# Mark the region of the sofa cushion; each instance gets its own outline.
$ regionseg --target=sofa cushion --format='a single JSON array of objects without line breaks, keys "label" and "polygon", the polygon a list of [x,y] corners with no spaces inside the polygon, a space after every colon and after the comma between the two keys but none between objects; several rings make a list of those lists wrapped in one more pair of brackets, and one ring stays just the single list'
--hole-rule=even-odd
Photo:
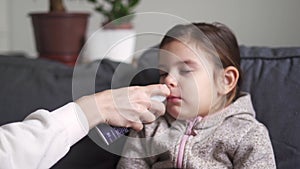
[{"label": "sofa cushion", "polygon": [[[276,162],[278,168],[287,169],[300,168],[300,135],[298,134],[300,131],[300,106],[299,102],[300,98],[300,79],[300,48],[296,47],[284,48],[252,47],[240,46],[241,60],[241,67],[244,78],[241,88],[244,91],[250,92],[252,97],[253,105],[256,111],[258,121],[262,122],[268,128],[275,154]],[[158,61],[157,54],[157,46],[154,46],[153,48],[145,52],[140,58],[138,64],[140,72],[136,79],[136,84],[140,84],[159,83],[158,70],[152,69],[157,66]]]},{"label": "sofa cushion", "polygon": [[266,125],[269,130],[273,145],[278,168],[286,169],[287,168],[300,168],[300,135],[298,134],[300,131],[300,106],[299,102],[300,98],[300,48],[278,48],[250,47],[241,46],[241,52],[242,60],[241,65],[244,75],[242,89],[251,93],[254,107],[257,113],[257,119]]},{"label": "sofa cushion", "polygon": [[[41,108],[49,110],[53,110],[67,103],[72,101],[74,97],[77,98],[81,96],[93,93],[94,91],[82,89],[76,92],[76,96],[73,95],[72,88],[73,68],[53,61],[41,59],[29,59],[24,57],[4,56],[0,56],[0,91],[1,95],[0,100],[0,125],[8,123],[22,120],[30,113]],[[107,89],[124,86],[128,86],[128,77],[135,73],[135,69],[131,65],[114,62],[107,60],[93,62],[89,64],[84,64],[76,67],[77,72],[75,78],[79,84],[85,84],[90,79],[95,79],[95,92],[101,91]],[[108,152],[98,146],[87,136],[72,147],[69,153],[52,168],[65,169],[108,168],[106,169],[114,168],[119,158],[118,156]],[[116,69],[121,69],[115,77]],[[114,77],[114,83],[112,84],[112,77]]]}]

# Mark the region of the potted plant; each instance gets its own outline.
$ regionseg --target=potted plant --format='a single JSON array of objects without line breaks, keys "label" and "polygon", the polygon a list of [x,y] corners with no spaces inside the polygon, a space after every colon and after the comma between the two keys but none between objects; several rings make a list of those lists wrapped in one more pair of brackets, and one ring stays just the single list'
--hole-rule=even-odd
[{"label": "potted plant", "polygon": [[102,22],[102,26],[107,29],[132,29],[133,27],[131,22],[134,16],[133,14],[135,13],[134,10],[135,8],[138,4],[140,0],[104,0],[100,1],[96,0],[89,0],[87,1],[95,5],[95,11],[104,16],[104,21]]},{"label": "potted plant", "polygon": [[91,36],[88,41],[86,50],[87,52],[83,58],[83,61],[87,62],[92,61],[97,59],[106,58],[116,61],[131,63],[135,47],[135,34],[134,27],[132,21],[133,20],[135,11],[134,10],[138,4],[140,0],[87,0],[94,5],[94,10],[98,13],[103,16],[102,29],[100,29]]},{"label": "potted plant", "polygon": [[89,13],[67,12],[63,2],[63,0],[49,0],[49,12],[41,12],[29,13],[32,19],[32,23],[35,37],[36,46],[39,57],[50,59],[62,62],[68,65],[75,65],[78,55],[84,43],[85,39],[86,30]]}]

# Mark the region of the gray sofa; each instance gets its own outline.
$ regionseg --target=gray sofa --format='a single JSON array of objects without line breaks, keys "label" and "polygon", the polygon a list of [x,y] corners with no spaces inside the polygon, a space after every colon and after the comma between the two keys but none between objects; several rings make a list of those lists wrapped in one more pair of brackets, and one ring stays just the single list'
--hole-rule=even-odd
[{"label": "gray sofa", "polygon": [[[250,92],[252,96],[254,107],[257,112],[257,119],[266,125],[269,130],[275,154],[278,169],[300,169],[300,106],[299,102],[300,98],[300,48],[294,47],[286,48],[251,47],[240,46],[242,59],[241,65],[244,76],[244,81],[242,86],[242,90]],[[0,56],[0,125],[10,122],[22,120],[26,115],[35,110],[41,108],[52,110],[61,106],[68,102],[72,101],[72,77],[73,69],[69,67],[56,62],[42,59],[29,59],[25,57],[15,56]],[[111,88],[112,78],[115,70],[121,65],[123,69],[124,76],[120,77],[116,80],[118,86],[127,86],[128,78],[135,74],[130,85],[144,85],[158,82],[158,71],[152,68],[157,65],[157,52],[152,48],[144,53],[139,60],[137,69],[131,65],[105,60],[79,66],[80,74],[77,79],[84,81],[89,72],[97,71],[96,75],[95,88],[96,92]],[[119,158],[119,156],[110,153],[99,147],[87,137],[86,137],[71,148],[70,152],[57,164],[53,168],[63,169],[64,168],[80,169],[93,168],[114,168]],[[82,92],[82,95],[91,93],[88,92]]]}]

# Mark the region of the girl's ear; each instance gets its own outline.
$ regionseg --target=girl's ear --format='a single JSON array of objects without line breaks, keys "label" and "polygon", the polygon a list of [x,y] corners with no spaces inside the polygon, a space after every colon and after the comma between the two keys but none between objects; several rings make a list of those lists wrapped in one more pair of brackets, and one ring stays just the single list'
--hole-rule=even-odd
[{"label": "girl's ear", "polygon": [[221,79],[225,80],[223,82],[224,87],[223,85],[222,89],[221,94],[225,95],[232,91],[236,86],[239,78],[239,73],[237,69],[238,68],[236,68],[232,66],[229,66],[225,68],[223,73],[223,78]]}]

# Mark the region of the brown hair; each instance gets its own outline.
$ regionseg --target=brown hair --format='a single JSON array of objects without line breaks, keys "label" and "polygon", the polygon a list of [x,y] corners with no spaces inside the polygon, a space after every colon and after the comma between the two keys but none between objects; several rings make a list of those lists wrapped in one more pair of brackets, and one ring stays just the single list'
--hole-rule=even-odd
[{"label": "brown hair", "polygon": [[231,92],[227,94],[227,101],[230,103],[235,100],[238,96],[239,91],[239,87],[242,81],[240,65],[240,53],[238,44],[235,36],[229,28],[223,24],[219,23],[211,23],[213,24],[205,23],[191,23],[193,24],[181,25],[177,25],[170,29],[161,41],[160,48],[169,43],[176,40],[183,40],[187,41],[191,40],[197,44],[201,44],[201,45],[205,44],[207,48],[211,48],[210,44],[214,48],[220,58],[213,58],[216,59],[220,59],[222,68],[225,68],[229,66],[233,66],[238,69],[240,76],[237,85]]}]

